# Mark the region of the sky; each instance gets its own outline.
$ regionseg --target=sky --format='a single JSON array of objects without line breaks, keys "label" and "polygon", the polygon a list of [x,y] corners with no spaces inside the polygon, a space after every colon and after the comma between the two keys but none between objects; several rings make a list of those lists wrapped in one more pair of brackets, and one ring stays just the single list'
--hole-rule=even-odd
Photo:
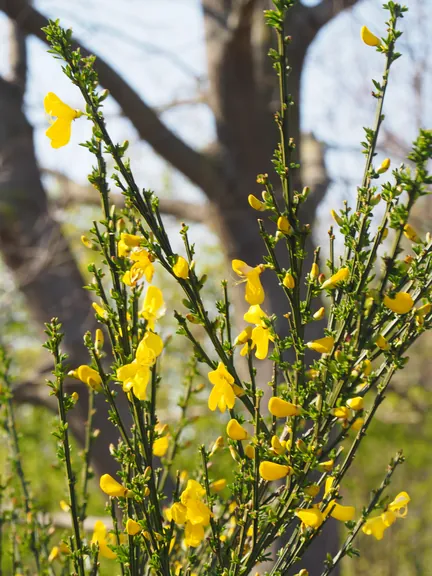
[{"label": "sky", "polygon": [[[76,36],[89,48],[110,62],[142,96],[148,104],[160,109],[174,102],[193,100],[201,88],[206,88],[206,60],[202,14],[199,0],[76,0],[35,0],[34,5],[47,16],[60,19],[62,25],[72,27]],[[330,202],[352,196],[363,170],[363,159],[358,145],[363,136],[362,127],[372,125],[375,103],[370,94],[372,77],[380,79],[384,58],[359,40],[360,25],[367,24],[374,33],[384,35],[386,14],[377,0],[361,0],[353,10],[345,11],[322,30],[309,50],[303,76],[302,128],[326,143],[326,161],[332,183],[321,209],[327,216]],[[419,124],[425,127],[432,125],[432,100],[426,96],[432,92],[431,50],[432,0],[410,0],[411,11],[402,24],[405,34],[399,48],[409,54],[395,64],[386,103],[387,129],[392,134],[397,134],[405,146],[414,138]],[[60,63],[48,54],[46,46],[31,37],[28,42],[29,56],[29,78],[26,99],[26,112],[35,129],[36,153],[41,166],[62,172],[84,184],[92,162],[91,154],[77,144],[90,136],[90,124],[84,121],[74,122],[71,145],[56,151],[52,150],[44,134],[48,121],[43,109],[43,97],[49,91],[53,91],[75,108],[82,107],[81,96],[61,72]],[[132,126],[112,99],[107,99],[105,108],[110,131],[116,141],[129,140],[133,169],[140,186],[153,189],[161,195],[172,194],[200,202],[205,200],[201,192],[159,158],[146,143],[140,141]],[[205,104],[185,104],[173,107],[162,113],[163,120],[192,146],[199,149],[209,144],[214,137],[213,117]],[[7,19],[0,14],[0,73],[7,71]],[[413,78],[421,88],[421,96],[415,99],[412,92]],[[389,153],[381,150],[382,158]]]}]

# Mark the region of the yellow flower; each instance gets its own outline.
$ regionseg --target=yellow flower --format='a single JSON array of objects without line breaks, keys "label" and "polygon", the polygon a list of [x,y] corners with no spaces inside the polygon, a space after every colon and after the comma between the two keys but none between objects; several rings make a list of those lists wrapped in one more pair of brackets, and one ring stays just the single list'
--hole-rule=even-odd
[{"label": "yellow flower", "polygon": [[357,431],[361,429],[364,423],[364,419],[362,418],[358,418],[352,423],[351,428],[352,430]]},{"label": "yellow flower", "polygon": [[257,197],[252,194],[251,193],[248,197],[248,202],[251,207],[255,210],[260,211],[265,211],[265,206]]},{"label": "yellow flower", "polygon": [[92,306],[93,308],[99,317],[106,319],[108,315],[104,308],[98,304],[94,302],[93,301]]},{"label": "yellow flower", "polygon": [[267,357],[269,344],[269,341],[273,341],[273,337],[271,335],[268,327],[265,322],[268,317],[258,304],[251,306],[244,316],[244,320],[255,325],[255,327],[252,331],[251,335],[252,343],[252,348],[256,348],[255,357],[263,361]]},{"label": "yellow flower", "polygon": [[59,504],[60,504],[61,509],[65,512],[69,512],[70,510],[70,506],[66,501],[62,500],[61,500]]},{"label": "yellow flower", "polygon": [[398,314],[405,314],[409,312],[414,306],[414,302],[410,294],[405,292],[399,292],[392,298],[386,295],[383,300],[384,305],[388,308],[394,312]]},{"label": "yellow flower", "polygon": [[45,112],[52,117],[56,117],[57,118],[51,125],[46,132],[46,136],[51,140],[51,146],[56,149],[66,145],[70,141],[72,121],[82,115],[81,111],[73,109],[62,101],[58,96],[51,92],[49,92],[44,99],[44,104]]},{"label": "yellow flower", "polygon": [[178,255],[176,258],[176,262],[173,267],[173,271],[174,275],[178,278],[184,279],[188,279],[189,277],[189,266],[187,261],[182,256]]},{"label": "yellow flower", "polygon": [[280,216],[277,221],[277,229],[286,234],[290,234],[292,230],[292,227],[289,222],[286,216]]},{"label": "yellow flower", "polygon": [[77,379],[81,381],[86,384],[95,391],[98,392],[102,390],[102,380],[98,372],[92,368],[86,365],[81,365],[75,370],[69,371],[68,375]]},{"label": "yellow flower", "polygon": [[276,454],[280,455],[284,453],[286,449],[286,441],[281,442],[278,437],[274,435],[271,440],[271,445],[273,450]]},{"label": "yellow flower", "polygon": [[348,408],[344,406],[340,406],[342,407],[337,407],[332,410],[332,413],[336,418],[345,420],[349,418],[350,413]]},{"label": "yellow flower", "polygon": [[51,563],[55,560],[59,558],[60,554],[60,551],[58,546],[54,546],[51,550],[51,551],[48,557],[48,562]]},{"label": "yellow flower", "polygon": [[161,290],[155,286],[149,286],[146,293],[141,311],[140,312],[140,316],[147,320],[147,328],[151,330],[155,330],[155,323],[165,312],[163,295]]},{"label": "yellow flower", "polygon": [[222,478],[213,482],[210,484],[210,488],[212,491],[217,493],[220,492],[226,488],[227,483],[226,479]]},{"label": "yellow flower", "polygon": [[334,345],[334,338],[330,336],[331,337],[325,337],[307,343],[306,346],[310,349],[322,354],[330,353]]},{"label": "yellow flower", "polygon": [[417,234],[414,228],[409,224],[405,224],[404,229],[404,234],[407,238],[413,242],[417,243],[422,241],[421,240],[420,238]]},{"label": "yellow flower", "polygon": [[318,278],[319,274],[319,268],[317,263],[313,263],[311,268],[310,277],[312,280],[316,280]]},{"label": "yellow flower", "polygon": [[104,343],[104,335],[101,329],[97,328],[95,334],[95,340],[94,342],[96,351],[99,353],[102,351]]},{"label": "yellow flower", "polygon": [[146,396],[146,391],[150,375],[150,369],[156,361],[156,358],[162,353],[163,347],[163,342],[159,335],[147,331],[137,348],[135,360],[131,363],[123,366],[117,369],[116,377],[122,383],[124,392],[129,392],[132,390],[135,396],[141,400],[145,400]]},{"label": "yellow flower", "polygon": [[364,406],[364,401],[363,397],[358,396],[350,399],[347,402],[347,406],[353,410],[356,411],[362,410]]},{"label": "yellow flower", "polygon": [[200,524],[194,524],[187,522],[185,529],[185,543],[186,547],[198,547],[204,538],[204,527]]},{"label": "yellow flower", "polygon": [[386,338],[380,334],[381,335],[378,335],[375,341],[375,344],[382,350],[388,350],[390,347],[388,342]]},{"label": "yellow flower", "polygon": [[159,438],[154,441],[153,446],[153,455],[160,458],[164,456],[165,456],[169,446],[169,436],[167,435]]},{"label": "yellow flower", "polygon": [[382,516],[377,517],[369,518],[362,527],[362,531],[367,535],[373,535],[377,540],[381,540],[384,536],[384,532],[388,527],[384,522]]},{"label": "yellow flower", "polygon": [[361,29],[361,38],[364,43],[369,46],[378,46],[381,44],[381,40],[376,36],[365,26],[364,25]]},{"label": "yellow flower", "polygon": [[253,268],[251,267],[241,260],[234,259],[232,262],[232,268],[235,273],[239,275],[246,284],[245,297],[246,301],[251,305],[259,305],[264,301],[265,295],[264,290],[261,283],[260,276],[264,269],[262,265],[257,266]]},{"label": "yellow flower", "polygon": [[254,459],[255,457],[255,449],[253,445],[250,444],[246,446],[245,451],[246,456],[250,459]]},{"label": "yellow flower", "polygon": [[267,481],[271,481],[278,480],[285,477],[293,472],[292,468],[290,466],[277,464],[270,461],[261,461],[259,468],[259,473],[262,478]]},{"label": "yellow flower", "polygon": [[312,318],[315,320],[320,320],[324,317],[325,313],[325,308],[323,307],[321,307],[318,311],[313,314]]},{"label": "yellow flower", "polygon": [[123,275],[122,280],[125,284],[132,287],[136,286],[137,282],[144,276],[148,282],[151,282],[154,272],[154,267],[153,262],[148,251],[144,249],[140,248],[130,253],[130,258],[134,263],[131,268]]},{"label": "yellow flower", "polygon": [[209,382],[214,386],[210,394],[208,401],[208,406],[210,410],[215,411],[217,407],[222,413],[225,412],[227,407],[230,409],[234,407],[236,397],[233,388],[234,379],[227,370],[223,363],[219,362],[217,369],[208,373]]},{"label": "yellow flower", "polygon": [[186,522],[186,506],[180,502],[176,502],[170,508],[166,510],[166,516],[169,521],[173,520],[176,524],[181,525]]},{"label": "yellow flower", "polygon": [[[327,516],[329,514],[334,518],[340,521],[345,522],[350,521],[354,518],[355,514],[355,507],[351,506],[345,506],[341,505],[335,500],[331,500],[324,511],[324,516]],[[334,483],[334,478],[330,477],[326,479],[325,488],[325,496],[331,491]]]},{"label": "yellow flower", "polygon": [[377,168],[377,172],[378,174],[382,174],[384,173],[389,169],[391,162],[389,158],[385,158],[378,169]]},{"label": "yellow flower", "polygon": [[125,233],[121,233],[119,241],[117,245],[117,252],[119,257],[127,257],[130,253],[133,248],[137,248],[141,243],[143,239],[141,236]]},{"label": "yellow flower", "polygon": [[114,497],[130,497],[133,493],[118,482],[109,474],[103,474],[100,479],[100,486],[101,490],[109,496]]},{"label": "yellow flower", "polygon": [[408,504],[410,501],[409,495],[405,492],[400,492],[392,502],[388,505],[388,509],[396,514],[397,517],[403,518],[407,515],[408,511]]},{"label": "yellow flower", "polygon": [[291,289],[293,289],[295,286],[295,280],[292,274],[287,272],[283,280],[283,284],[286,288]]},{"label": "yellow flower", "polygon": [[324,462],[319,463],[317,466],[317,468],[321,471],[329,472],[333,469],[334,465],[334,460],[332,459],[329,460]]},{"label": "yellow flower", "polygon": [[317,508],[312,508],[308,509],[298,509],[294,514],[301,520],[303,524],[314,529],[318,529],[322,524],[324,522],[325,518],[322,512]]},{"label": "yellow flower", "polygon": [[279,418],[283,418],[300,415],[301,411],[301,407],[292,403],[277,397],[271,397],[268,403],[268,408],[270,413],[274,416]]},{"label": "yellow flower", "polygon": [[126,523],[126,530],[127,534],[133,536],[139,533],[142,529],[140,525],[134,520],[130,518],[129,517]]},{"label": "yellow flower", "polygon": [[339,283],[348,279],[349,275],[349,270],[347,267],[343,267],[345,268],[342,268],[336,273],[323,283],[321,287],[323,289],[334,289]]},{"label": "yellow flower", "polygon": [[110,559],[114,559],[117,557],[116,553],[111,550],[108,546],[107,537],[107,529],[102,521],[97,521],[94,526],[94,530],[93,535],[91,542],[93,544],[98,544],[99,548],[99,555],[105,558]]},{"label": "yellow flower", "polygon": [[248,438],[248,433],[239,422],[235,419],[231,419],[228,423],[226,429],[227,434],[230,439],[239,441],[244,440]]},{"label": "yellow flower", "polygon": [[320,491],[320,486],[316,484],[311,484],[311,485],[305,488],[304,490],[305,494],[312,497],[313,498],[317,496]]}]

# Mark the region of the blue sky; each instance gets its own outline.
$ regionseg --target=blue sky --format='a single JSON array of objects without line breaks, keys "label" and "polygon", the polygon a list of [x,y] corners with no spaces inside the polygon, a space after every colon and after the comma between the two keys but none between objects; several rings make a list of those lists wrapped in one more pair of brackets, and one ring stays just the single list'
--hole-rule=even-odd
[{"label": "blue sky", "polygon": [[[174,101],[193,99],[206,81],[206,60],[202,17],[199,2],[194,0],[73,0],[35,0],[34,5],[47,16],[60,18],[63,25],[72,26],[76,35],[91,49],[105,58],[125,77],[150,105],[160,107]],[[333,201],[350,195],[362,173],[363,161],[358,144],[363,135],[362,127],[372,124],[375,102],[370,96],[371,85],[370,78],[380,78],[384,58],[360,42],[359,29],[364,22],[375,32],[383,34],[385,14],[376,0],[362,0],[354,9],[339,16],[321,31],[309,51],[303,77],[302,127],[329,145],[326,161],[333,183],[328,196]],[[419,122],[430,127],[432,118],[432,101],[425,96],[431,89],[431,57],[421,78],[423,95],[415,101],[411,88],[413,78],[431,52],[430,30],[432,22],[432,0],[411,0],[411,13],[403,20],[403,28],[407,30],[400,48],[410,52],[412,57],[405,56],[395,64],[385,111],[389,119],[386,125],[390,133],[398,134],[404,144],[414,139]],[[73,179],[84,183],[92,161],[88,152],[76,144],[88,137],[90,126],[84,121],[74,123],[71,145],[54,152],[44,134],[47,122],[41,103],[47,91],[54,91],[74,107],[81,107],[80,96],[61,73],[59,62],[46,53],[46,46],[34,39],[29,40],[29,80],[26,102],[28,116],[35,128],[36,149],[41,166],[62,171]],[[129,122],[123,118],[116,103],[107,99],[106,108],[110,130],[116,140],[131,140],[131,155],[137,179],[143,187],[152,188],[160,194],[174,192],[187,198],[203,201],[202,194],[155,155],[147,144],[140,142]],[[214,126],[211,114],[204,104],[177,106],[163,113],[163,120],[193,146],[200,148],[211,142],[214,136]],[[0,19],[0,71],[5,72],[7,60],[6,18]],[[328,201],[322,207],[328,214]]]}]

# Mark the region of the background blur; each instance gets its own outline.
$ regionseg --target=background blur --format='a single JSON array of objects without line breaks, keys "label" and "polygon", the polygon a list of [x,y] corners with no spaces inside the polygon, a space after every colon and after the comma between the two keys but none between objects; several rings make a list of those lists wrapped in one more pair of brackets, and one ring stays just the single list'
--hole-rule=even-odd
[{"label": "background blur", "polygon": [[[258,172],[269,171],[274,137],[272,116],[276,103],[274,82],[265,55],[272,42],[261,22],[267,0],[35,0],[31,6],[23,0],[0,0],[0,339],[10,349],[15,365],[20,430],[34,491],[41,504],[55,513],[64,494],[62,473],[57,470],[48,393],[42,382],[49,360],[41,349],[43,323],[56,314],[65,325],[71,364],[86,362],[82,334],[93,327],[89,294],[80,289],[88,277],[86,266],[98,256],[81,245],[80,237],[100,215],[95,192],[86,183],[93,158],[79,143],[88,139],[91,125],[83,120],[74,123],[71,144],[53,151],[44,134],[48,124],[43,108],[43,95],[52,90],[75,109],[84,104],[38,36],[43,17],[59,18],[63,26],[72,27],[79,43],[111,66],[100,81],[114,95],[106,100],[105,111],[113,141],[129,140],[132,168],[141,187],[154,189],[159,196],[175,244],[181,220],[190,224],[192,237],[197,243],[197,263],[209,275],[208,306],[219,296],[219,280],[224,277],[234,284],[227,258],[238,257],[256,265],[263,253],[256,228],[256,217],[246,204],[247,193],[261,194],[255,179]],[[359,30],[364,23],[377,35],[385,35],[385,13],[377,0],[325,0],[298,5],[287,28],[294,38],[290,54],[292,88],[298,111],[293,113],[293,127],[303,167],[301,185],[310,185],[313,193],[304,220],[314,225],[314,243],[327,250],[330,208],[339,208],[344,200],[352,202],[364,168],[361,151],[362,127],[372,125],[375,105],[371,80],[382,77],[383,58],[360,41]],[[425,335],[413,351],[406,371],[397,377],[352,469],[344,498],[359,509],[382,477],[390,457],[401,447],[407,458],[390,491],[407,490],[413,499],[407,519],[388,530],[382,543],[359,537],[360,558],[343,564],[343,576],[374,574],[408,576],[432,574],[430,478],[432,471],[431,364],[431,337]],[[427,128],[432,125],[432,0],[410,0],[399,49],[403,56],[392,69],[377,163],[388,156],[396,165],[403,161],[420,127]],[[170,344],[172,362],[163,368],[166,396],[160,419],[168,423],[178,417],[176,403],[189,350],[183,340],[175,337]],[[164,289],[168,311],[163,323],[166,336],[176,332],[172,312],[180,296],[159,270],[155,282]],[[421,203],[414,215],[413,226],[425,232],[430,225],[430,203]],[[205,414],[199,438],[214,439],[209,419],[199,400],[193,408],[195,415]],[[90,512],[102,513],[103,500],[96,489]],[[272,311],[284,313],[270,286],[269,291]],[[95,462],[96,471],[107,466],[104,459]],[[237,317],[241,317],[242,302],[235,302]]]}]

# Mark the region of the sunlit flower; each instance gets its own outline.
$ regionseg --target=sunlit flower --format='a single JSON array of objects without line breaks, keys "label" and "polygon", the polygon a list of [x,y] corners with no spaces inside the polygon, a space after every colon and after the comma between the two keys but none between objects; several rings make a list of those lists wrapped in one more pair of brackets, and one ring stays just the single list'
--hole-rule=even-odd
[{"label": "sunlit flower", "polygon": [[224,490],[227,485],[227,480],[223,478],[215,481],[214,481],[210,484],[210,488],[212,491],[217,493],[222,491],[223,490]]},{"label": "sunlit flower", "polygon": [[196,480],[188,480],[186,488],[182,493],[180,497],[180,502],[176,502],[166,512],[167,519],[174,522],[179,525],[185,524],[185,545],[188,547],[197,547],[204,538],[205,529],[210,523],[211,512],[206,504],[201,500],[205,495],[205,490]]},{"label": "sunlit flower", "polygon": [[106,319],[108,315],[105,309],[101,306],[95,302],[94,303],[93,301],[92,306],[95,311],[97,315],[104,319]]},{"label": "sunlit flower", "polygon": [[114,497],[130,497],[133,493],[117,481],[109,474],[103,474],[100,479],[100,486],[101,490],[109,496]]},{"label": "sunlit flower", "polygon": [[343,267],[345,268],[342,268],[336,273],[323,283],[321,287],[323,289],[334,289],[339,283],[344,281],[348,279],[350,273],[348,267]]},{"label": "sunlit flower", "polygon": [[361,29],[361,38],[364,43],[369,46],[375,47],[380,45],[381,44],[381,40],[376,36],[365,26],[364,25]]},{"label": "sunlit flower", "polygon": [[170,436],[166,435],[155,440],[153,444],[153,455],[160,458],[164,457],[168,449],[169,445],[169,437]]},{"label": "sunlit flower", "polygon": [[280,216],[277,221],[277,229],[286,234],[290,234],[292,231],[292,227],[288,220],[286,216]]},{"label": "sunlit flower", "polygon": [[107,533],[107,529],[103,522],[98,520],[94,526],[94,530],[91,542],[93,544],[98,544],[99,548],[99,555],[105,558],[110,559],[115,559],[117,556],[117,554],[109,548],[108,544]]},{"label": "sunlit flower", "polygon": [[281,442],[277,435],[273,435],[271,441],[272,450],[277,454],[280,455],[284,453],[286,449],[286,441]]},{"label": "sunlit flower", "polygon": [[177,278],[186,279],[190,278],[189,277],[189,266],[187,261],[182,256],[178,255],[176,258],[176,261],[172,269],[174,274]]},{"label": "sunlit flower", "polygon": [[[335,500],[331,500],[324,511],[324,515],[326,516],[329,514],[334,518],[340,521],[345,522],[353,520],[355,513],[355,507],[351,506],[345,506],[340,504]],[[326,480],[325,486],[325,490],[324,495],[326,496],[332,489],[334,485],[334,478],[330,477]]]},{"label": "sunlit flower", "polygon": [[244,440],[248,438],[248,433],[239,422],[235,419],[231,419],[228,423],[226,429],[227,434],[229,438],[239,441]]},{"label": "sunlit flower", "polygon": [[117,369],[116,377],[122,383],[123,391],[127,393],[132,390],[135,396],[141,400],[145,400],[147,387],[150,376],[150,369],[155,363],[157,358],[161,353],[163,349],[163,342],[159,335],[152,332],[147,332],[137,348],[135,360]]},{"label": "sunlit flower", "polygon": [[142,529],[142,528],[139,523],[134,520],[130,518],[129,517],[126,523],[126,530],[127,534],[133,536],[139,533]]},{"label": "sunlit flower", "polygon": [[251,193],[248,197],[248,202],[251,207],[255,210],[259,211],[263,211],[265,210],[265,206],[257,197],[252,194]]},{"label": "sunlit flower", "polygon": [[147,320],[147,328],[154,331],[156,321],[162,316],[164,315],[165,311],[163,295],[161,290],[155,286],[149,286],[146,293],[141,311],[140,312],[140,316]]},{"label": "sunlit flower", "polygon": [[251,327],[253,326],[247,326],[236,338],[234,342],[234,346],[240,345],[244,345],[243,346],[240,353],[243,356],[247,355],[247,354],[249,350],[249,341],[251,341],[253,328]]},{"label": "sunlit flower", "polygon": [[352,398],[347,401],[347,406],[353,410],[355,411],[359,411],[363,409],[364,405],[364,401],[363,397],[359,396]]},{"label": "sunlit flower", "polygon": [[281,479],[287,476],[293,472],[292,468],[290,466],[278,464],[270,461],[261,461],[259,468],[259,473],[262,478],[267,481],[272,481]]},{"label": "sunlit flower", "polygon": [[367,535],[373,535],[377,540],[381,540],[384,536],[384,532],[388,527],[384,522],[382,516],[377,517],[369,518],[362,527],[362,531]]},{"label": "sunlit flower", "polygon": [[56,94],[49,92],[44,99],[44,104],[45,112],[52,117],[56,117],[56,119],[51,125],[46,132],[46,136],[51,140],[51,146],[56,149],[66,145],[70,141],[71,131],[71,127],[73,120],[81,116],[83,112],[73,109],[62,101]]},{"label": "sunlit flower", "polygon": [[316,507],[306,509],[300,509],[296,510],[295,515],[301,520],[304,525],[312,528],[317,530],[321,526],[325,519],[325,517],[321,511]]},{"label": "sunlit flower", "polygon": [[279,418],[283,418],[300,415],[301,411],[301,407],[292,403],[277,397],[271,397],[268,403],[268,408],[270,413],[274,416]]},{"label": "sunlit flower", "polygon": [[293,289],[295,286],[295,280],[292,274],[288,272],[287,272],[283,280],[283,284],[286,288],[291,289]]},{"label": "sunlit flower", "polygon": [[322,307],[320,309],[313,314],[312,318],[315,320],[320,320],[324,318],[325,314],[325,309],[326,308]]},{"label": "sunlit flower", "polygon": [[261,283],[260,276],[264,269],[262,265],[257,266],[253,268],[251,267],[241,260],[234,259],[232,262],[232,268],[235,273],[239,275],[246,284],[245,297],[246,301],[251,305],[259,305],[264,301],[265,295],[264,290]]},{"label": "sunlit flower", "polygon": [[377,170],[378,175],[379,174],[382,174],[386,172],[389,169],[391,162],[389,158],[385,158]]},{"label": "sunlit flower", "polygon": [[307,343],[306,346],[310,349],[322,354],[330,353],[334,345],[334,338],[330,336],[325,337]]},{"label": "sunlit flower", "polygon": [[117,245],[117,252],[119,257],[127,257],[130,253],[133,248],[137,248],[141,243],[143,239],[141,236],[125,233],[121,233],[119,241]]},{"label": "sunlit flower", "polygon": [[258,304],[250,306],[249,310],[244,315],[244,320],[252,324],[256,324],[251,334],[252,348],[256,348],[255,357],[261,360],[267,358],[269,343],[273,338],[265,321],[268,317]]},{"label": "sunlit flower", "polygon": [[246,456],[250,459],[254,459],[255,457],[255,449],[253,445],[250,444],[245,447],[245,452]]},{"label": "sunlit flower", "polygon": [[128,286],[136,286],[139,280],[144,276],[148,282],[151,282],[154,272],[154,268],[153,261],[148,251],[142,248],[134,251],[130,254],[130,258],[134,263],[130,270],[126,271],[121,280]]},{"label": "sunlit flower", "polygon": [[405,314],[409,312],[414,306],[414,302],[410,294],[406,292],[399,292],[392,298],[386,295],[383,300],[384,305],[391,310],[396,313],[401,314]]},{"label": "sunlit flower", "polygon": [[342,218],[338,215],[336,211],[332,209],[330,212],[332,217],[336,223],[340,226],[342,226],[343,222]]},{"label": "sunlit flower", "polygon": [[314,262],[312,265],[310,274],[310,278],[313,280],[315,280],[318,278],[319,274],[319,268],[318,264]]},{"label": "sunlit flower", "polygon": [[102,390],[102,380],[98,372],[92,368],[86,365],[81,365],[75,370],[69,371],[68,375],[77,379],[81,381],[86,384],[95,391],[98,392]]},{"label": "sunlit flower", "polygon": [[208,400],[208,406],[210,410],[215,411],[217,407],[221,412],[225,412],[227,407],[230,409],[234,407],[236,396],[233,387],[234,379],[227,370],[223,363],[219,362],[217,369],[208,373],[208,377],[211,384],[214,384]]}]

